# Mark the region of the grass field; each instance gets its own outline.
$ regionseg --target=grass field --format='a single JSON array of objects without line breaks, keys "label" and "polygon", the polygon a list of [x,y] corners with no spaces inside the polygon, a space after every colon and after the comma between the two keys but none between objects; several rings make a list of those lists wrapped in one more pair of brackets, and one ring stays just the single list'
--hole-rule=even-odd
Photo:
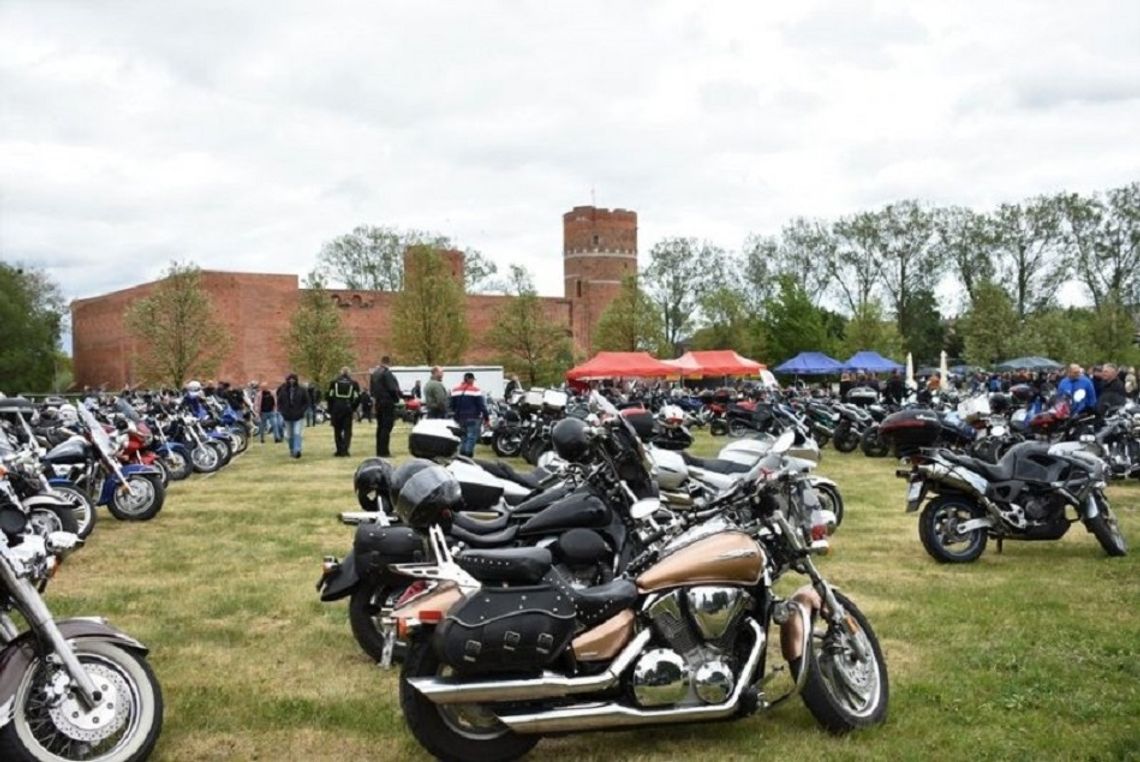
[{"label": "grass field", "polygon": [[[826,451],[820,471],[840,482],[848,514],[821,569],[864,609],[884,645],[892,687],[887,724],[843,739],[826,736],[798,700],[742,721],[544,740],[530,758],[589,760],[741,760],[776,754],[799,758],[858,759],[1140,759],[1140,549],[1122,559],[1108,559],[1094,539],[1077,525],[1062,542],[1007,544],[1002,556],[991,546],[977,563],[963,567],[940,566],[926,555],[917,539],[916,518],[903,512],[904,483],[893,476],[894,462]],[[426,758],[404,728],[396,699],[396,676],[369,663],[350,636],[346,603],[320,604],[314,590],[323,554],[343,555],[351,545],[352,529],[336,522],[335,512],[355,507],[350,476],[360,458],[333,459],[331,430],[326,426],[306,430],[303,459],[290,460],[284,445],[256,443],[224,472],[172,485],[160,517],[146,524],[119,524],[103,511],[89,544],[66,563],[48,589],[47,602],[57,615],[102,615],[152,647],[152,662],[166,694],[165,726],[156,757],[166,760],[398,760]],[[1112,487],[1109,496],[1134,549],[1140,545],[1140,482]],[[354,453],[362,458],[372,452],[373,426],[357,426]],[[696,452],[714,453],[721,442],[700,434]],[[397,427],[393,448],[403,450],[407,431]]]}]

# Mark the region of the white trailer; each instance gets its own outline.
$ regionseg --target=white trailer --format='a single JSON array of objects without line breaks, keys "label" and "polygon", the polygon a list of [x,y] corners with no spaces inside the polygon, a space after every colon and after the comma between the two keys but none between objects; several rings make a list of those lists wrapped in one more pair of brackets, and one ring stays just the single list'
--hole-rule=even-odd
[{"label": "white trailer", "polygon": [[[470,372],[475,375],[475,383],[484,394],[493,399],[502,399],[505,385],[503,366],[441,366],[443,373],[442,382],[449,391],[462,382],[465,373]],[[409,393],[418,380],[422,389],[430,378],[431,366],[392,366],[391,371],[396,377],[403,392]]]}]

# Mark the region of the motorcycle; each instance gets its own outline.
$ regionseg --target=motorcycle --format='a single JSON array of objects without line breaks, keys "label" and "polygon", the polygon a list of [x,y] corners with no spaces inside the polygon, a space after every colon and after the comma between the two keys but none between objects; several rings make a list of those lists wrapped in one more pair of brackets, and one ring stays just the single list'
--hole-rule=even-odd
[{"label": "motorcycle", "polygon": [[[6,479],[0,477],[0,759],[22,762],[38,760],[144,760],[152,753],[161,731],[163,716],[162,689],[146,660],[147,648],[135,639],[96,618],[55,619],[39,594],[64,557],[80,543],[74,533],[52,532],[45,538],[29,530],[28,513]],[[11,613],[18,612],[29,628],[21,633]]]},{"label": "motorcycle", "polygon": [[[448,760],[512,760],[529,752],[543,735],[738,718],[776,706],[798,694],[820,725],[837,734],[883,722],[889,694],[886,664],[871,625],[856,605],[821,576],[811,557],[827,548],[806,538],[785,504],[768,491],[782,476],[758,471],[735,495],[739,511],[718,510],[715,517],[666,532],[626,566],[624,574],[605,584],[583,588],[571,587],[553,567],[555,557],[545,548],[451,551],[439,525],[459,491],[437,474],[426,475],[407,498],[411,482],[400,493],[396,507],[407,525],[427,534],[427,562],[394,564],[392,570],[424,584],[396,604],[391,616],[398,632],[409,644],[400,679],[400,701],[410,732],[429,753]],[[779,696],[767,696],[768,682],[782,667],[768,667],[768,632],[774,625],[780,629],[781,649],[794,685]],[[808,577],[809,583],[787,599],[776,593],[773,585],[791,570]]]},{"label": "motorcycle", "polygon": [[[891,415],[883,424],[884,435],[892,439],[909,466],[896,471],[896,475],[909,481],[906,512],[919,512],[919,537],[928,554],[942,563],[967,563],[978,559],[990,538],[996,539],[1000,553],[1004,540],[1057,540],[1066,534],[1072,524],[1080,520],[1110,556],[1124,556],[1128,548],[1105,492],[1108,470],[1105,462],[1081,449],[1081,444],[1025,442],[1012,446],[996,464],[947,450],[925,448],[940,437],[941,421],[929,411],[913,410]],[[1067,518],[1067,508],[1075,509],[1076,519]]]}]

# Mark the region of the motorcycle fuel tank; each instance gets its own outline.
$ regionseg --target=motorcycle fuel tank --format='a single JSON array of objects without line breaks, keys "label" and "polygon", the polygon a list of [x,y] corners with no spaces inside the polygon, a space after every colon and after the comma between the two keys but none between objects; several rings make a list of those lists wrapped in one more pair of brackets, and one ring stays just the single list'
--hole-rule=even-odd
[{"label": "motorcycle fuel tank", "polygon": [[578,527],[593,528],[609,526],[611,519],[611,512],[606,503],[594,495],[574,493],[556,502],[527,521],[519,530],[520,536],[557,532]]},{"label": "motorcycle fuel tank", "polygon": [[638,589],[647,592],[685,585],[707,584],[752,585],[758,583],[763,575],[765,558],[762,548],[748,535],[741,532],[722,532],[688,544],[665,556],[639,576],[636,581]]}]

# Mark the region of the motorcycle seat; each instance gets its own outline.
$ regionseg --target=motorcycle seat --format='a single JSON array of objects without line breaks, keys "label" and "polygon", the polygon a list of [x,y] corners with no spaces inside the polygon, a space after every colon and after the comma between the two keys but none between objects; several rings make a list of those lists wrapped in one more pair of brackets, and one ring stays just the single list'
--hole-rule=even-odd
[{"label": "motorcycle seat", "polygon": [[1005,481],[1012,478],[1013,466],[1013,460],[1004,457],[995,464],[947,450],[943,450],[939,453],[948,461],[978,473],[990,481]]},{"label": "motorcycle seat", "polygon": [[518,525],[510,525],[500,531],[483,534],[478,534],[457,525],[452,525],[450,532],[451,539],[465,543],[468,547],[479,548],[499,548],[512,542],[518,533]]},{"label": "motorcycle seat", "polygon": [[723,474],[746,473],[750,470],[749,466],[732,461],[714,458],[702,458],[692,455],[683,450],[681,454],[685,464],[716,473]]},{"label": "motorcycle seat", "polygon": [[508,548],[506,549],[466,550],[455,557],[456,563],[478,580],[485,582],[501,582],[527,584],[538,584],[551,568],[553,560],[550,551],[543,548]]},{"label": "motorcycle seat", "polygon": [[452,514],[453,528],[457,526],[476,534],[485,535],[501,531],[507,527],[509,516],[505,514],[499,514],[496,518],[488,520],[476,518],[465,512],[459,511]]},{"label": "motorcycle seat", "polygon": [[632,607],[637,602],[638,592],[636,583],[624,578],[620,578],[602,585],[581,589],[571,589],[571,594],[579,621],[588,626],[604,621],[625,609]]},{"label": "motorcycle seat", "polygon": [[533,490],[539,489],[541,477],[546,475],[546,470],[538,468],[528,474],[521,473],[505,462],[475,459],[474,462],[489,473],[499,478],[510,481]]}]

